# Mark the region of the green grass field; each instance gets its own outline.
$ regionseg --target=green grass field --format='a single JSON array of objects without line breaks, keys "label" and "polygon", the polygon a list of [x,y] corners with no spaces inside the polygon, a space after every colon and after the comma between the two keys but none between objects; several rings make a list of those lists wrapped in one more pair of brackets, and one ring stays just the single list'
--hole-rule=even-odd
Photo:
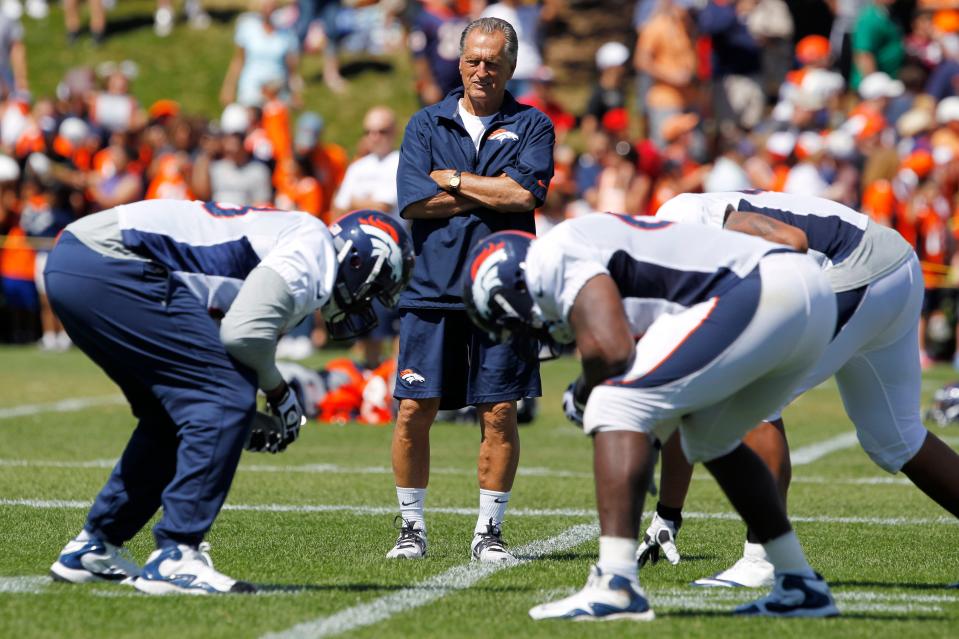
[{"label": "green grass field", "polygon": [[[209,536],[217,567],[229,575],[258,583],[263,592],[255,596],[151,598],[119,585],[74,586],[51,583],[45,573],[64,543],[81,529],[86,510],[130,434],[132,419],[113,385],[81,353],[47,354],[28,348],[4,348],[0,358],[0,637],[259,637],[273,632],[292,637],[345,635],[350,637],[613,636],[640,633],[680,637],[918,637],[955,637],[959,626],[959,592],[943,586],[959,579],[959,526],[904,480],[884,475],[854,444],[797,467],[789,505],[801,539],[815,567],[830,579],[844,616],[829,620],[766,620],[730,618],[728,611],[757,592],[694,589],[689,581],[724,568],[740,555],[743,528],[711,479],[698,469],[679,546],[685,557],[678,566],[658,565],[640,573],[659,618],[651,625],[533,622],[525,615],[530,606],[580,588],[597,551],[590,443],[561,416],[558,397],[577,364],[569,359],[544,366],[545,397],[539,419],[522,432],[522,463],[505,529],[508,542],[531,561],[487,574],[470,563],[468,546],[475,517],[477,428],[437,424],[432,437],[433,476],[429,498],[430,556],[422,562],[386,562],[383,557],[395,538],[392,524],[395,499],[389,465],[390,428],[310,425],[298,442],[281,456],[245,454],[225,509]],[[786,414],[794,452],[851,432],[832,383],[828,383],[801,398]],[[135,558],[142,562],[153,547],[148,530],[129,543]],[[944,368],[932,371],[925,380],[926,395],[954,375]],[[955,447],[959,442],[958,429],[938,431]],[[62,399],[90,400],[64,405]]]}]

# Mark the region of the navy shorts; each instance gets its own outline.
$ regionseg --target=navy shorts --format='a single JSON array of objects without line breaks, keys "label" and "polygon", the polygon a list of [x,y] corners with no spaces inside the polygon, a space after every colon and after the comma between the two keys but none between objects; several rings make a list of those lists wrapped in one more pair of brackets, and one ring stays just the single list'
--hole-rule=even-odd
[{"label": "navy shorts", "polygon": [[511,343],[495,344],[472,324],[465,311],[453,309],[401,309],[400,314],[400,343],[394,396],[399,399],[441,398],[440,410],[454,410],[469,405],[507,401],[540,396],[541,390],[538,361],[530,361],[521,357]]}]

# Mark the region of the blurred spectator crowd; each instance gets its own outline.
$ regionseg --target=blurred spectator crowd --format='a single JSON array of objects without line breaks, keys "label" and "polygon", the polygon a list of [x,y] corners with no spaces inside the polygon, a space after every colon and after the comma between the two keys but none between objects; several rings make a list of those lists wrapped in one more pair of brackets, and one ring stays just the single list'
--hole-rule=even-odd
[{"label": "blurred spectator crowd", "polygon": [[[147,106],[136,101],[136,65],[121,63],[71,69],[52,96],[29,97],[24,66],[16,49],[23,36],[18,19],[0,18],[0,78],[6,98],[0,108],[0,274],[4,280],[0,341],[40,341],[50,349],[68,345],[44,301],[37,272],[52,238],[75,217],[143,198],[194,198],[303,210],[329,221],[340,212],[363,206],[395,212],[396,149],[402,122],[384,105],[364,114],[364,134],[353,150],[326,141],[323,116],[304,105],[297,61],[304,52],[324,55],[323,79],[334,92],[349,86],[337,68],[340,51],[363,51],[378,55],[407,50],[412,57],[414,89],[421,105],[434,103],[459,84],[459,35],[470,19],[483,15],[507,19],[517,29],[520,53],[509,89],[520,101],[545,111],[556,127],[555,178],[536,222],[539,233],[569,217],[607,210],[653,215],[665,200],[685,191],[762,189],[818,195],[847,204],[894,228],[915,246],[926,271],[928,332],[937,343],[954,343],[959,225],[959,0],[796,0],[639,0],[625,13],[621,35],[595,42],[589,78],[573,80],[565,68],[549,66],[549,38],[582,0],[408,0],[371,1],[301,0],[279,9],[275,0],[259,0],[236,22],[235,51],[219,92],[225,110],[213,121],[182,112],[174,96]],[[924,356],[953,357],[930,346]],[[811,6],[824,19],[808,19]]]}]

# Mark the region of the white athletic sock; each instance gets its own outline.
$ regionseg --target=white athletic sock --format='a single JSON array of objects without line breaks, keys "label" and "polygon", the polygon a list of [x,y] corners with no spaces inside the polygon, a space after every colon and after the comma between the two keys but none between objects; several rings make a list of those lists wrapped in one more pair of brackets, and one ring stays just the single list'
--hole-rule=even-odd
[{"label": "white athletic sock", "polygon": [[500,526],[503,521],[510,497],[511,491],[501,492],[483,489],[481,488],[479,492],[479,511],[474,533],[486,532],[488,526],[491,523],[496,526]]},{"label": "white athletic sock", "polygon": [[808,577],[813,577],[815,573],[807,561],[796,535],[792,530],[764,544],[763,547],[770,561],[774,566],[776,573],[786,572],[798,574]]},{"label": "white athletic sock", "polygon": [[636,539],[603,536],[599,537],[599,556],[598,567],[602,572],[607,574],[612,573],[626,577],[633,581],[638,583],[636,552],[638,543]]},{"label": "white athletic sock", "polygon": [[424,514],[425,501],[427,488],[410,488],[396,487],[397,497],[401,515],[404,520],[415,524],[414,527],[426,532],[426,528]]},{"label": "white athletic sock", "polygon": [[755,559],[770,560],[762,544],[757,543],[753,543],[747,541],[744,545],[743,558]]}]

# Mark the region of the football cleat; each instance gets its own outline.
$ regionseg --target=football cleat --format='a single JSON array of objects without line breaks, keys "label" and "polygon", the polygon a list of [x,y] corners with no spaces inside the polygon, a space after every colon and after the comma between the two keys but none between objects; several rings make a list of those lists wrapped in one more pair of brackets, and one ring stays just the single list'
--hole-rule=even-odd
[{"label": "football cleat", "polygon": [[56,581],[73,583],[108,582],[131,584],[141,571],[140,567],[130,558],[125,548],[115,546],[92,536],[84,529],[78,536],[66,544],[55,563],[50,567],[50,575]]},{"label": "football cleat", "polygon": [[733,612],[738,615],[792,617],[825,617],[838,616],[839,612],[827,583],[818,573],[811,577],[790,573],[778,573],[775,577],[775,585],[770,594],[753,602],[739,606]]},{"label": "football cleat", "polygon": [[400,532],[394,547],[387,553],[386,557],[392,559],[419,559],[426,557],[427,545],[427,538],[425,530],[415,527],[415,522],[407,520],[403,520],[400,528]]},{"label": "football cleat", "polygon": [[743,556],[731,567],[710,577],[703,577],[691,583],[695,586],[708,587],[730,587],[767,588],[773,586],[775,582],[775,570],[773,565],[768,559],[761,545],[746,543]]},{"label": "football cleat", "polygon": [[515,561],[515,557],[507,550],[506,545],[502,538],[501,528],[490,519],[485,532],[476,532],[471,543],[471,560],[487,563],[493,563],[509,561]]},{"label": "football cleat", "polygon": [[637,621],[650,621],[656,618],[642,589],[637,582],[616,574],[603,574],[599,567],[594,565],[584,588],[572,596],[553,602],[541,604],[529,610],[529,616],[535,620],[552,619],[568,619],[576,621],[601,621],[623,619]]},{"label": "football cleat", "polygon": [[209,552],[209,544],[204,542],[197,548],[182,544],[157,549],[150,556],[134,586],[142,592],[158,595],[171,594],[183,594],[200,595],[238,593],[253,593],[257,591],[252,584],[231,578],[215,570]]}]

